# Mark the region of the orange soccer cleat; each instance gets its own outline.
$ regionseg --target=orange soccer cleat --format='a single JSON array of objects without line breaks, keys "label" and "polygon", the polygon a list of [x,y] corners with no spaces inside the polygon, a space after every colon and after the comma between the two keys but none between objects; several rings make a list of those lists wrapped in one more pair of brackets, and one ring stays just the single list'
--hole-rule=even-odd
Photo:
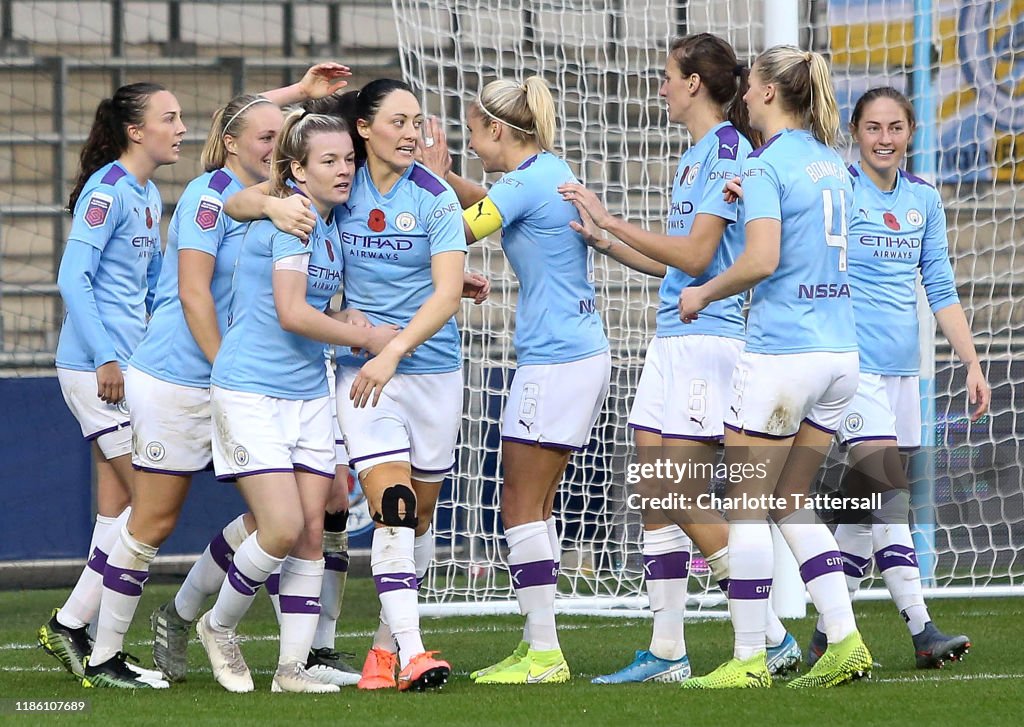
[{"label": "orange soccer cleat", "polygon": [[400,691],[410,690],[415,691],[421,691],[442,687],[447,681],[451,671],[451,667],[448,662],[433,658],[437,651],[429,651],[417,655],[400,671],[398,678],[398,687]]},{"label": "orange soccer cleat", "polygon": [[386,650],[374,647],[368,653],[362,669],[362,675],[356,686],[360,689],[373,690],[377,689],[394,688],[396,685],[395,672],[397,664],[397,655]]}]

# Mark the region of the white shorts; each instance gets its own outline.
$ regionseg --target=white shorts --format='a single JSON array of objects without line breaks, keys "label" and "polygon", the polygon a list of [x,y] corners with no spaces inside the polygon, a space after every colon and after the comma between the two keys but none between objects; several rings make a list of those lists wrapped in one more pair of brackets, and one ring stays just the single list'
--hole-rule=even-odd
[{"label": "white shorts", "polygon": [[860,373],[858,388],[853,400],[845,412],[837,436],[841,444],[850,445],[865,441],[880,440],[894,440],[900,448],[912,449],[921,446],[921,427],[920,388],[918,376],[885,376],[867,373]]},{"label": "white shorts", "polygon": [[215,473],[222,480],[271,472],[288,472],[302,470],[334,479],[335,456],[329,396],[309,400],[289,400],[258,394],[224,389],[213,385],[211,389],[211,408],[213,419],[213,457]]},{"label": "white shorts", "polygon": [[731,397],[732,376],[744,345],[743,341],[719,336],[687,335],[654,338],[649,346],[628,421],[633,429],[655,433],[664,438],[711,442],[720,442],[724,435],[724,419]]},{"label": "white shorts", "polygon": [[126,398],[114,405],[105,402],[97,396],[98,383],[95,372],[57,368],[57,376],[64,400],[79,424],[83,435],[87,441],[95,440],[104,457],[108,460],[131,453],[132,441],[129,407]]},{"label": "white shorts", "polygon": [[732,380],[733,401],[726,414],[725,424],[727,428],[758,437],[781,439],[794,436],[804,422],[830,434],[838,429],[843,413],[856,393],[859,371],[859,357],[857,352],[815,352],[772,355],[742,351]]},{"label": "white shorts", "polygon": [[588,442],[608,393],[611,367],[610,352],[603,352],[587,358],[567,363],[518,366],[513,378],[504,410],[501,436],[502,440],[576,451],[582,450]]},{"label": "white shorts", "polygon": [[454,465],[454,451],[462,421],[463,399],[462,370],[437,374],[397,374],[386,384],[376,407],[369,405],[363,408],[355,408],[348,394],[360,368],[339,366],[337,385],[337,414],[344,437],[350,465],[360,474],[376,465],[389,462],[409,462],[413,478],[425,482],[441,482]]},{"label": "white shorts", "polygon": [[132,463],[135,468],[143,471],[179,475],[189,475],[208,468],[212,457],[211,441],[213,428],[210,410],[210,390],[179,385],[158,379],[130,365],[125,375],[126,398],[131,402],[132,448]]}]

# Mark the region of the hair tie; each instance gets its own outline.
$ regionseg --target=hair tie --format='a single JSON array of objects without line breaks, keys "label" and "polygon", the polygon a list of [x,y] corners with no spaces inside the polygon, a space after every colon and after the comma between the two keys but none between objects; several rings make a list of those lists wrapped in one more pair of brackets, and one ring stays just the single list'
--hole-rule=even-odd
[{"label": "hair tie", "polygon": [[260,96],[246,104],[228,120],[228,122],[224,125],[222,134],[227,132],[233,122],[252,106],[258,103],[272,103],[269,99]]},{"label": "hair tie", "polygon": [[733,75],[739,77],[743,75],[747,68],[744,64],[736,64],[733,69]]},{"label": "hair tie", "polygon": [[812,61],[813,57],[813,53],[809,51],[807,51],[803,53],[804,61],[809,63]]}]

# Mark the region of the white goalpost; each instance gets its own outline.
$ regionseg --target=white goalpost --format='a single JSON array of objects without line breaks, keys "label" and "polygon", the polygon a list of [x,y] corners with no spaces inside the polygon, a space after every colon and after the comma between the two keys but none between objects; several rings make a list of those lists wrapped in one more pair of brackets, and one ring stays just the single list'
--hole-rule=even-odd
[{"label": "white goalpost", "polygon": [[[1024,266],[1014,251],[1015,194],[1024,176],[1024,139],[1012,125],[1024,112],[1001,120],[996,104],[1019,104],[1013,75],[1002,64],[1015,61],[993,36],[1011,44],[1012,12],[989,0],[954,3],[949,0],[675,0],[393,0],[404,76],[431,112],[443,119],[459,172],[479,182],[486,178],[462,136],[463,110],[488,80],[541,74],[553,87],[560,124],[555,144],[583,182],[602,194],[612,211],[654,229],[662,229],[674,167],[689,141],[682,130],[669,126],[657,91],[669,41],[682,33],[708,31],[729,39],[742,59],[750,59],[767,44],[786,42],[820,50],[830,57],[845,127],[855,97],[873,85],[890,84],[909,93],[932,132],[919,135],[912,164],[926,174],[929,155],[946,204],[956,278],[995,392],[992,413],[976,425],[966,423],[963,378],[944,343],[926,342],[924,357],[934,369],[930,425],[935,446],[914,506],[928,596],[1024,594],[1024,495],[1021,491],[1020,419],[1013,392],[1024,376],[1013,357],[1024,341],[1024,306],[1014,303]],[[645,608],[639,514],[626,508],[625,468],[632,454],[626,417],[654,323],[657,283],[604,258],[596,259],[595,278],[614,358],[611,391],[589,447],[572,461],[556,505],[562,542],[558,611],[638,615]],[[439,613],[505,613],[517,611],[507,571],[498,510],[500,413],[515,359],[510,341],[517,286],[496,239],[472,246],[469,265],[488,272],[494,285],[490,302],[463,311],[467,393],[457,471],[438,508],[436,561],[423,586],[428,610]],[[724,599],[699,558],[694,559],[688,607],[698,615],[724,616]],[[802,614],[805,596],[793,562],[777,571],[776,605],[785,616]],[[965,36],[986,31],[990,36],[968,46],[975,55],[963,58]],[[969,67],[979,92],[972,97],[963,76]],[[912,53],[915,22],[919,35],[916,70]],[[935,322],[928,311],[921,329],[932,334]],[[882,592],[867,590],[862,598],[882,598]]]}]

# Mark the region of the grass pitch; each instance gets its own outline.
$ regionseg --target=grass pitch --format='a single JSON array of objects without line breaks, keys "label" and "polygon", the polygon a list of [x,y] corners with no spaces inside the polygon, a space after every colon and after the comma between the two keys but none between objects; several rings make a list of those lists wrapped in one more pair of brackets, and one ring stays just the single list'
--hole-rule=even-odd
[{"label": "grass pitch", "polygon": [[[337,724],[373,727],[390,723],[445,727],[452,725],[744,725],[812,726],[922,724],[1019,725],[1024,696],[1024,671],[1019,652],[1024,634],[1024,599],[933,600],[929,605],[934,619],[943,631],[968,633],[974,645],[966,660],[939,671],[917,671],[909,635],[890,602],[856,604],[859,628],[878,663],[871,680],[825,691],[793,692],[779,682],[769,691],[684,692],[672,684],[594,686],[589,678],[618,669],[648,643],[650,622],[644,619],[560,617],[561,641],[574,675],[571,684],[522,687],[478,686],[469,681],[468,672],[506,656],[518,641],[522,621],[514,617],[458,617],[423,620],[424,642],[453,664],[451,683],[438,693],[362,692],[350,687],[333,696],[271,694],[269,688],[277,652],[276,625],[268,599],[261,596],[242,625],[243,651],[254,674],[257,692],[246,695],[227,694],[213,681],[202,648],[192,639],[189,681],[164,691],[134,692],[83,689],[56,661],[35,647],[35,630],[66,597],[66,590],[0,592],[0,699],[90,700],[89,714],[2,714],[0,721],[29,724],[102,723],[109,725],[262,725]],[[336,647],[355,654],[360,667],[376,623],[377,601],[369,579],[353,579],[348,586]],[[708,672],[731,655],[731,633],[728,621],[699,621],[686,624],[688,650],[696,675]],[[174,586],[154,583],[148,587],[127,641],[129,651],[151,666],[148,615],[174,592]],[[786,623],[803,647],[814,625],[810,618]]]}]

